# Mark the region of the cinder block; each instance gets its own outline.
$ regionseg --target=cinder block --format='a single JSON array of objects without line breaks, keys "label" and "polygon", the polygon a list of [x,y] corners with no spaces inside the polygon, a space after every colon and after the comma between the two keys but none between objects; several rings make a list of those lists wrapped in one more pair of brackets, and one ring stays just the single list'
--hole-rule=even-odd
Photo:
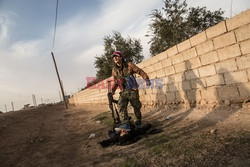
[{"label": "cinder block", "polygon": [[225,21],[223,21],[219,23],[216,25],[211,27],[206,30],[206,34],[208,39],[211,38],[215,37],[224,33],[227,32],[226,25],[225,26]]},{"label": "cinder block", "polygon": [[156,72],[150,72],[152,73],[148,73],[149,78],[151,79],[155,79],[157,76]]},{"label": "cinder block", "polygon": [[157,78],[162,78],[166,76],[165,73],[164,69],[159,69],[161,70],[156,71]]},{"label": "cinder block", "polygon": [[200,55],[210,52],[214,50],[214,46],[212,40],[205,42],[200,44],[196,46],[197,54]]},{"label": "cinder block", "polygon": [[218,55],[220,60],[223,60],[239,56],[240,54],[241,56],[241,52],[238,44],[236,44],[231,46],[230,46],[217,50]]},{"label": "cinder block", "polygon": [[167,67],[172,65],[172,59],[170,58],[168,58],[161,61],[162,63],[162,67],[164,67],[162,68]]},{"label": "cinder block", "polygon": [[239,90],[240,95],[243,100],[246,100],[250,98],[250,82],[246,83],[239,84],[238,88]]},{"label": "cinder block", "polygon": [[171,83],[173,84],[169,84],[167,85],[170,92],[177,91],[179,90],[178,85],[179,84]]},{"label": "cinder block", "polygon": [[141,102],[141,103],[145,102],[145,96],[141,96],[140,94],[139,98]]},{"label": "cinder block", "polygon": [[205,80],[203,79],[198,79],[200,78],[191,80],[191,87],[192,89],[203,88],[207,87],[206,84]]},{"label": "cinder block", "polygon": [[151,98],[150,94],[146,94],[148,95],[144,95],[144,100],[147,102],[151,102],[152,101]]},{"label": "cinder block", "polygon": [[142,96],[146,95],[146,93],[145,89],[139,89],[139,95]]},{"label": "cinder block", "polygon": [[144,68],[144,63],[142,62],[135,65],[142,69]]},{"label": "cinder block", "polygon": [[155,94],[150,94],[150,97],[151,101],[156,101],[157,99],[157,95]]},{"label": "cinder block", "polygon": [[149,68],[148,67],[144,67],[146,68],[143,68],[143,71],[147,73],[150,73],[148,72]]},{"label": "cinder block", "polygon": [[149,65],[151,66],[147,66],[145,69],[145,72],[148,73],[154,72],[155,71],[153,65]]},{"label": "cinder block", "polygon": [[206,84],[209,88],[211,86],[224,85],[225,83],[224,78],[222,74],[218,74],[220,75],[216,75],[209,77],[205,78]]},{"label": "cinder block", "polygon": [[147,60],[143,61],[144,65],[144,67],[150,66],[151,64],[151,60],[149,60],[152,58],[148,58],[150,59],[146,59]]},{"label": "cinder block", "polygon": [[216,49],[230,45],[236,43],[236,39],[234,33],[235,32],[230,32],[225,34],[224,34],[213,39],[213,41],[215,49]]},{"label": "cinder block", "polygon": [[[159,93],[163,92],[162,88],[163,86],[163,82],[162,84],[163,80],[156,80],[154,83],[153,90],[152,88],[154,94],[155,93]],[[152,86],[152,85],[151,84],[151,86]]]},{"label": "cinder block", "polygon": [[212,87],[209,88],[205,89],[202,89],[201,91],[201,95],[202,99],[203,99],[208,102],[210,103],[213,102],[218,101],[219,97],[218,99],[218,96],[216,88]]},{"label": "cinder block", "polygon": [[184,102],[186,98],[186,93],[183,91],[176,91],[175,93],[176,101],[179,102]]},{"label": "cinder block", "polygon": [[149,88],[145,88],[146,94],[147,95],[148,95],[152,94],[152,90],[150,86]]},{"label": "cinder block", "polygon": [[241,41],[245,40],[250,38],[250,24],[246,25],[242,27],[238,28],[240,29],[235,30],[236,38],[238,42]]},{"label": "cinder block", "polygon": [[250,39],[246,41],[240,43],[240,47],[241,47],[242,54],[246,54],[250,53]]},{"label": "cinder block", "polygon": [[167,100],[166,95],[162,93],[157,93],[156,97],[156,101],[159,102],[163,102]]},{"label": "cinder block", "polygon": [[243,69],[250,68],[250,54],[247,54],[247,55],[240,57],[239,57],[236,59],[237,65],[239,69]]},{"label": "cinder block", "polygon": [[168,105],[169,104],[170,104],[174,102],[175,100],[175,92],[168,92],[166,95]]},{"label": "cinder block", "polygon": [[204,77],[211,76],[216,74],[215,68],[213,64],[207,66],[201,67],[198,69],[200,76],[200,77]]},{"label": "cinder block", "polygon": [[180,83],[179,82],[179,86],[180,90],[186,91],[184,90],[190,90],[191,89],[191,85],[190,81],[184,81]]},{"label": "cinder block", "polygon": [[233,17],[227,20],[226,19],[226,23],[228,31],[230,31],[237,28],[249,23],[250,23],[250,9],[249,9],[244,12],[240,13],[240,14]]},{"label": "cinder block", "polygon": [[172,57],[172,56],[177,54],[178,53],[177,46],[174,46],[170,48],[166,51],[168,56],[168,57]]},{"label": "cinder block", "polygon": [[162,52],[159,54],[155,56],[160,62],[162,60],[168,58],[167,53],[167,51],[163,51],[165,52]]},{"label": "cinder block", "polygon": [[167,67],[164,69],[165,71],[166,76],[170,75],[175,73],[174,67],[172,66],[168,67]]},{"label": "cinder block", "polygon": [[217,90],[220,101],[221,100],[239,101],[240,99],[239,91],[238,90],[237,86],[225,86],[221,87],[218,87]]},{"label": "cinder block", "polygon": [[155,55],[154,57],[150,58],[151,64],[155,64],[159,62],[159,61]]},{"label": "cinder block", "polygon": [[185,71],[186,69],[185,63],[183,62],[184,63],[175,64],[174,66],[176,74],[177,73]]},{"label": "cinder block", "polygon": [[181,52],[190,48],[191,48],[191,45],[189,39],[186,40],[177,45],[178,51]]},{"label": "cinder block", "polygon": [[199,44],[205,42],[207,38],[206,35],[205,31],[202,32],[190,38],[191,47],[192,46],[194,46]]},{"label": "cinder block", "polygon": [[[152,94],[157,94],[158,92],[158,88],[157,90],[154,86],[154,88],[152,88]],[[151,95],[151,97],[152,97],[152,96]]]},{"label": "cinder block", "polygon": [[170,84],[175,82],[174,77],[174,75],[170,76],[168,76],[164,78],[163,77],[164,83],[165,84],[167,84],[165,85]]},{"label": "cinder block", "polygon": [[194,79],[199,78],[199,73],[197,69],[193,69],[195,70],[189,70],[185,72],[185,76],[186,80],[190,80]]},{"label": "cinder block", "polygon": [[219,59],[217,55],[217,52],[215,51],[211,52],[210,52],[200,56],[201,61],[202,65],[205,65],[214,63],[218,61],[219,61]]},{"label": "cinder block", "polygon": [[183,57],[182,53],[179,53],[179,54],[172,56],[172,63],[175,64],[179,63],[184,61],[184,57]]},{"label": "cinder block", "polygon": [[162,88],[163,93],[167,94],[165,93],[169,92],[168,86],[167,85],[163,85]]},{"label": "cinder block", "polygon": [[156,62],[158,63],[153,64],[154,70],[156,71],[162,69],[162,63],[160,62]]},{"label": "cinder block", "polygon": [[193,47],[193,48],[186,50],[182,52],[183,56],[183,60],[188,60],[192,58],[197,57],[196,49]]},{"label": "cinder block", "polygon": [[181,82],[185,80],[185,74],[183,73],[177,73],[179,74],[175,74],[174,77],[175,82]]},{"label": "cinder block", "polygon": [[108,88],[104,89],[100,89],[100,93],[102,93],[106,94],[107,92],[107,90]]},{"label": "cinder block", "polygon": [[185,62],[187,69],[194,69],[201,66],[201,63],[199,57],[195,57],[197,58],[193,58],[187,61],[185,61]]},{"label": "cinder block", "polygon": [[190,103],[195,103],[199,101],[200,101],[201,97],[200,91],[198,90],[188,90],[186,91],[188,100]]},{"label": "cinder block", "polygon": [[217,72],[218,73],[224,73],[232,71],[236,71],[237,70],[237,66],[235,60],[236,59],[230,59],[222,62],[218,62],[220,63],[215,64]]},{"label": "cinder block", "polygon": [[245,71],[241,71],[226,73],[224,75],[226,84],[231,84],[244,82],[248,82],[248,77],[246,71],[244,70]]}]

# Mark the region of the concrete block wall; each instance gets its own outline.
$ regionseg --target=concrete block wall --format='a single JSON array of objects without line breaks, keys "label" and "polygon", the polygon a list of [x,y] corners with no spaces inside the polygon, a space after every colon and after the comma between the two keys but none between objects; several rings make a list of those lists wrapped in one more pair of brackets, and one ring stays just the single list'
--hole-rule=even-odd
[{"label": "concrete block wall", "polygon": [[[215,25],[183,42],[157,55],[138,64],[138,66],[148,73],[150,79],[160,79],[161,83],[160,89],[157,89],[155,85],[149,88],[139,90],[141,102],[146,106],[162,105],[167,104],[177,104],[181,103],[188,104],[201,104],[225,102],[241,102],[250,98],[250,13],[250,9],[241,14]],[[99,89],[88,89],[73,95],[69,102],[77,105],[82,104],[107,104],[107,89]],[[103,81],[106,85],[107,80]],[[118,92],[115,97],[118,98]],[[138,76],[139,80],[142,77]]]}]

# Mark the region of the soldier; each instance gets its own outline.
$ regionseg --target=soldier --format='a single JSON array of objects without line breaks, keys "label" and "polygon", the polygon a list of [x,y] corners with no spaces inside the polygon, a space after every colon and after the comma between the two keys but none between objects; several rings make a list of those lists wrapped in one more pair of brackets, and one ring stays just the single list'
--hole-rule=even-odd
[{"label": "soldier", "polygon": [[121,119],[122,122],[120,126],[115,129],[118,131],[123,130],[130,131],[131,129],[127,108],[128,102],[130,102],[134,110],[135,118],[136,116],[135,124],[136,128],[141,128],[141,103],[139,99],[139,96],[138,85],[135,79],[134,74],[139,74],[146,82],[146,86],[150,86],[152,84],[151,83],[147,74],[141,69],[131,62],[126,63],[126,60],[123,55],[120,51],[115,51],[112,56],[113,56],[113,60],[115,65],[113,69],[112,70],[112,75],[114,79],[114,84],[112,88],[112,94],[114,95],[117,88],[118,87],[121,89],[120,94],[118,102],[118,110],[121,116],[120,115]]}]

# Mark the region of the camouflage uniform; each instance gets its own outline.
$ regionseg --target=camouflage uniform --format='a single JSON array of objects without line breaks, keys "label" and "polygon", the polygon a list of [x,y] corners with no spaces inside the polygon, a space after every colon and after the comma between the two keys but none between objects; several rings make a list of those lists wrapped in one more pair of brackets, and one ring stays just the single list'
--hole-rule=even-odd
[{"label": "camouflage uniform", "polygon": [[140,110],[142,105],[139,99],[139,96],[138,85],[135,79],[134,74],[138,74],[143,77],[142,78],[146,80],[149,79],[148,75],[141,69],[134,64],[130,62],[129,63],[123,62],[122,66],[121,67],[117,66],[114,67],[112,71],[112,75],[114,78],[114,84],[112,88],[112,93],[113,91],[114,93],[118,86],[121,90],[120,95],[118,102],[118,108],[120,115],[121,120],[123,124],[127,123],[129,122],[129,118],[127,110],[128,102],[130,102],[134,110],[135,118],[136,116],[135,124],[139,125],[140,123],[141,125],[141,112]]}]

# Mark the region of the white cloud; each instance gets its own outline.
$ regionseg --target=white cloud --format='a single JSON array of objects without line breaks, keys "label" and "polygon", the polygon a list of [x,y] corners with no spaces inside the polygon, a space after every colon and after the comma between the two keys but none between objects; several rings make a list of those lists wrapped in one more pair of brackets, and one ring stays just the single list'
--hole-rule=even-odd
[{"label": "white cloud", "polygon": [[12,58],[21,58],[19,59],[29,58],[34,56],[38,56],[41,52],[40,51],[41,41],[37,40],[33,40],[35,41],[18,41],[18,42],[13,44],[10,49],[9,54]]},{"label": "white cloud", "polygon": [[3,13],[0,13],[0,49],[3,48],[6,44],[9,38],[9,29],[8,31],[10,23],[8,15],[4,15]]},{"label": "white cloud", "polygon": [[[76,63],[89,63],[93,64],[94,60],[94,57],[100,55],[102,52],[104,48],[103,49],[103,45],[95,45],[91,46],[91,48],[84,50],[81,52],[80,52],[78,56],[77,55],[75,59],[74,59]],[[90,61],[91,59],[91,62],[87,61],[86,60],[87,57]]]}]

